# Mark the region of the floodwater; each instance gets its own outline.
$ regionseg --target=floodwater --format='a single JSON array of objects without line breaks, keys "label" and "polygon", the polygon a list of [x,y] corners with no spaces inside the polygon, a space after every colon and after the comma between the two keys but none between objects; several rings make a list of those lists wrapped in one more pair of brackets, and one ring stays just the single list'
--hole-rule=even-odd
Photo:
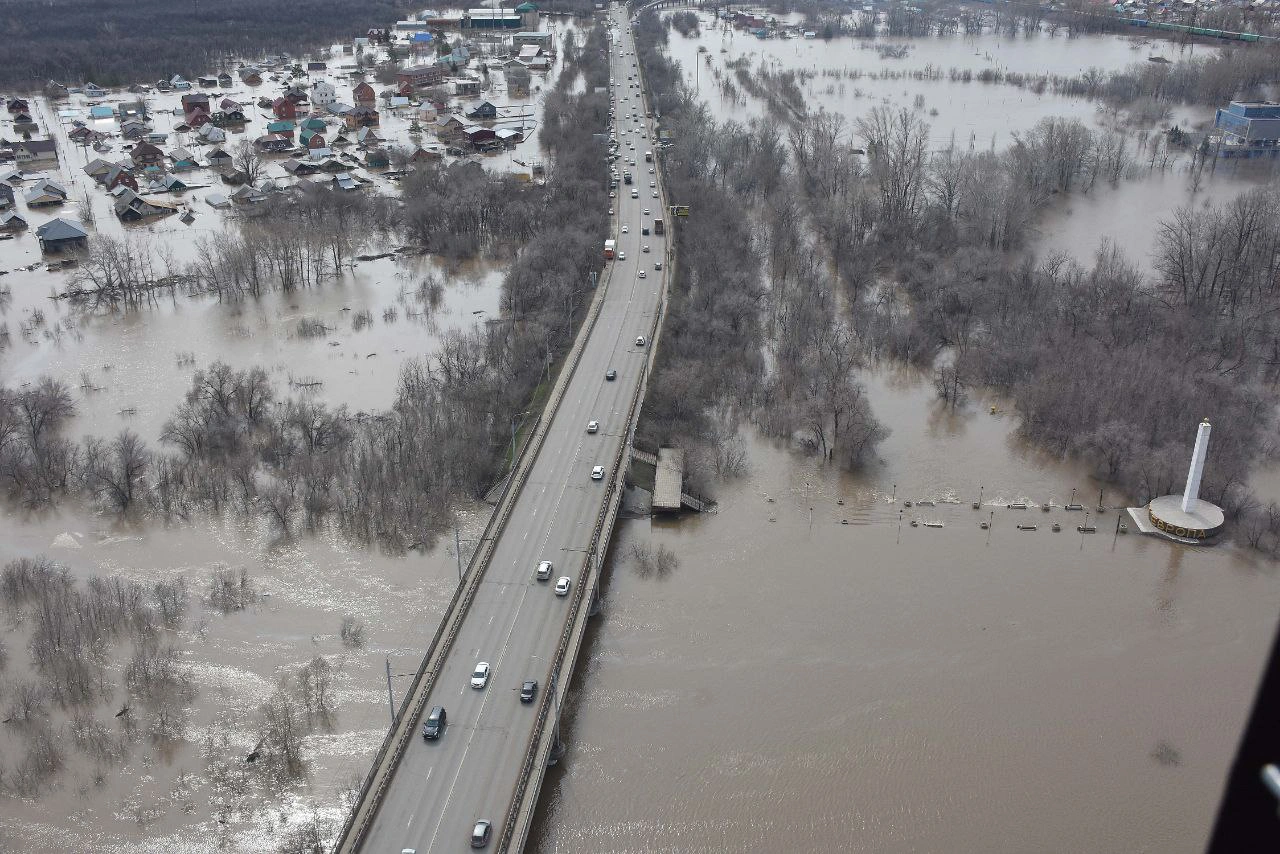
[{"label": "floodwater", "polygon": [[[101,787],[91,782],[95,766],[73,750],[55,788],[37,800],[6,799],[0,815],[0,850],[18,852],[86,851],[105,852],[260,852],[274,849],[281,831],[314,814],[331,830],[340,826],[339,786],[365,772],[389,724],[385,662],[390,661],[397,704],[453,592],[457,577],[452,549],[398,559],[348,546],[339,538],[321,534],[283,545],[256,524],[231,521],[170,528],[124,526],[67,508],[21,520],[7,518],[0,544],[0,562],[42,554],[67,565],[75,576],[112,575],[147,584],[185,577],[193,599],[177,643],[199,691],[187,710],[186,738],[163,759],[143,741],[123,766],[109,767]],[[292,671],[321,654],[333,668],[337,714],[331,731],[318,731],[303,740],[308,776],[276,797],[255,793],[236,808],[226,826],[215,821],[214,791],[199,747],[206,736],[227,739],[233,768],[253,750],[258,738],[257,710],[287,670]],[[260,598],[245,611],[228,614],[202,604],[212,571],[245,568]],[[462,508],[463,561],[487,516],[488,507]],[[368,628],[364,648],[346,649],[338,634],[345,615],[354,616]],[[22,755],[23,743],[12,727],[0,730],[0,753],[8,762]],[[123,697],[119,693],[96,710],[95,716],[115,731],[113,713]]]},{"label": "floodwater", "polygon": [[[1015,419],[979,401],[958,415],[936,405],[929,385],[911,374],[884,371],[867,378],[874,410],[894,430],[871,471],[852,477],[749,435],[750,474],[721,488],[717,514],[624,522],[615,537],[603,607],[565,707],[566,756],[545,782],[532,851],[996,851],[1195,852],[1203,848],[1280,609],[1278,570],[1229,545],[1191,548],[1116,530],[1117,510],[1091,515],[1099,534],[1074,533],[1085,514],[1060,509],[1072,496],[1093,509],[1098,488],[1074,467],[1043,459],[1014,438]],[[643,573],[630,553],[634,543],[673,549],[680,566],[666,577]],[[1004,509],[1015,500],[1052,501],[1054,511]],[[938,501],[937,505],[905,509],[903,499]],[[943,522],[943,528],[910,527],[910,519]],[[982,487],[983,509],[970,509]],[[989,532],[977,523],[995,513]]]},{"label": "floodwater", "polygon": [[[803,88],[808,107],[843,114],[849,122],[880,104],[918,108],[931,127],[931,146],[942,149],[954,138],[957,145],[982,149],[1007,146],[1014,134],[1025,132],[1045,117],[1078,118],[1090,124],[1099,110],[1093,102],[999,84],[946,80],[949,71],[989,71],[1075,76],[1094,66],[1107,73],[1157,55],[1173,60],[1215,52],[1216,47],[1148,40],[1130,35],[1091,35],[1069,38],[1064,31],[1015,38],[991,33],[910,39],[759,39],[745,32],[712,26],[710,15],[702,15],[700,35],[687,38],[672,30],[667,50],[682,66],[686,82],[702,96],[716,119],[769,118],[763,102],[744,93],[725,63],[745,58],[752,74],[764,64],[773,71],[802,70],[816,74]],[[1213,119],[1212,111],[1177,110],[1172,118],[1187,128]],[[746,102],[725,97],[715,75],[736,85]],[[902,58],[882,57],[876,47],[906,47]],[[943,79],[916,79],[912,74],[930,69],[941,72]]]},{"label": "floodwater", "polygon": [[[263,367],[273,379],[279,396],[304,393],[334,406],[345,404],[352,411],[380,411],[392,405],[401,366],[408,360],[432,355],[445,331],[498,318],[504,268],[484,262],[448,268],[427,257],[357,262],[354,272],[309,289],[222,302],[215,296],[159,296],[155,305],[135,311],[108,313],[86,311],[31,287],[14,286],[12,303],[3,316],[10,328],[10,345],[3,355],[3,383],[12,387],[51,375],[75,390],[77,419],[71,428],[107,436],[127,426],[152,443],[189,388],[193,373],[220,359],[235,368]],[[438,305],[418,298],[417,287],[431,275],[444,285]],[[323,323],[327,332],[314,338],[303,335],[298,326],[303,320]],[[28,275],[55,278],[38,270]],[[44,318],[35,324],[36,311]]]}]

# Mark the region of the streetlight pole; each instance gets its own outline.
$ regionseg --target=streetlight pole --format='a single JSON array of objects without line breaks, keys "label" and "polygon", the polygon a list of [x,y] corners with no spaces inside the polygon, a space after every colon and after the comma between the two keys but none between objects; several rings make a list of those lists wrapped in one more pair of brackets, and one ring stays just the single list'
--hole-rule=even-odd
[{"label": "streetlight pole", "polygon": [[512,416],[511,423],[511,454],[509,470],[509,475],[513,472],[516,455],[515,446],[516,426],[518,421],[529,414],[528,410]]},{"label": "streetlight pole", "polygon": [[454,526],[455,540],[455,552],[459,582],[461,583],[463,574],[462,570],[460,544],[460,536],[456,522]]},{"label": "streetlight pole", "polygon": [[391,681],[392,675],[388,656],[385,660],[388,700],[391,720],[391,724],[394,728],[396,718],[394,701],[393,697]]}]

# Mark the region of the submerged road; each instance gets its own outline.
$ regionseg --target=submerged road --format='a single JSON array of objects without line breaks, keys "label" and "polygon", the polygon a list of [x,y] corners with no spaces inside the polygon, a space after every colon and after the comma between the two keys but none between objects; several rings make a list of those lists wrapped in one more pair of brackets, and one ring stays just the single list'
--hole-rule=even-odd
[{"label": "submerged road", "polygon": [[[592,480],[593,466],[610,468],[629,432],[628,408],[641,380],[649,342],[637,346],[636,336],[648,335],[659,307],[663,272],[654,273],[654,261],[665,258],[665,236],[640,233],[663,213],[644,154],[654,146],[640,87],[633,40],[625,11],[613,12],[610,88],[616,115],[613,130],[620,140],[618,171],[632,171],[635,183],[618,185],[613,234],[625,259],[612,260],[599,315],[527,477],[493,546],[492,557],[451,646],[442,662],[422,714],[439,704],[447,710],[447,726],[438,741],[421,739],[422,719],[412,722],[416,734],[396,766],[359,850],[374,852],[433,852],[466,850],[476,820],[491,820],[496,847],[534,730],[538,704],[522,704],[517,694],[524,679],[537,679],[539,696],[550,688],[551,664],[575,599],[554,595],[553,587],[560,576],[578,577],[595,524],[608,497],[607,480]],[[486,689],[470,688],[470,675],[479,661],[489,662],[493,669]],[[550,580],[535,580],[536,567],[542,559],[554,562]],[[592,419],[600,423],[597,433],[586,432]],[[617,371],[616,381],[605,380],[608,370]],[[579,607],[589,608],[590,596]]]}]

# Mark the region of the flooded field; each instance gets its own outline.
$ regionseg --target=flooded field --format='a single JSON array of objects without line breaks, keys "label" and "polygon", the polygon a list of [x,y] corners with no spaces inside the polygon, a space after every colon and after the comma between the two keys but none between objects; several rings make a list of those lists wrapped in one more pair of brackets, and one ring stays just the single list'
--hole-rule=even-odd
[{"label": "flooded field", "polygon": [[[958,146],[982,149],[1007,146],[1015,134],[1026,131],[1042,118],[1054,116],[1092,121],[1101,109],[1089,100],[1035,92],[1004,84],[978,82],[975,76],[985,70],[1032,75],[1075,76],[1091,67],[1110,72],[1157,55],[1172,60],[1215,52],[1216,47],[1142,39],[1128,35],[1093,35],[1070,38],[1063,32],[1014,38],[999,34],[901,39],[759,39],[744,32],[712,26],[710,15],[702,15],[700,35],[686,38],[673,30],[666,51],[680,62],[687,84],[701,95],[717,120],[769,117],[764,103],[736,89],[737,98],[727,96],[720,82],[734,82],[734,73],[725,64],[744,59],[749,73],[764,66],[774,71],[795,70],[814,74],[802,90],[810,110],[825,109],[853,119],[882,103],[919,109],[931,126],[931,144],[941,149],[953,139]],[[1170,119],[1189,128],[1212,120],[1212,112],[1178,109]],[[949,80],[951,70],[973,74],[972,83]],[[902,56],[885,56],[878,48],[895,48]]]},{"label": "flooded field", "polygon": [[[258,852],[273,850],[284,831],[315,815],[325,827],[336,828],[344,816],[339,790],[357,783],[380,744],[389,720],[385,663],[390,662],[397,702],[453,591],[457,576],[453,551],[441,548],[426,556],[389,558],[323,535],[280,544],[255,524],[205,523],[179,528],[129,527],[67,509],[7,520],[0,542],[0,562],[42,554],[69,567],[75,576],[110,575],[147,584],[184,577],[193,598],[177,644],[198,691],[186,710],[184,737],[172,751],[157,752],[143,739],[122,764],[103,767],[72,750],[54,788],[37,799],[6,798],[0,821],[0,850],[31,852],[74,850],[110,852]],[[258,709],[281,677],[319,654],[331,664],[337,711],[331,726],[304,738],[307,773],[299,783],[268,792],[212,783],[219,765],[238,774],[258,741]],[[225,614],[205,601],[211,574],[220,569],[246,570],[257,598],[246,610]],[[0,734],[0,753],[11,768],[24,749],[20,733],[7,726]],[[366,626],[364,646],[351,648],[338,636],[342,620],[348,614]],[[488,507],[463,512],[463,540],[483,526]],[[95,716],[114,730],[116,705],[97,709]],[[147,712],[137,707],[131,712],[143,721]]]},{"label": "flooded field", "polygon": [[[751,440],[749,476],[722,487],[714,515],[625,522],[615,538],[604,608],[566,709],[567,756],[545,783],[534,851],[1135,851],[1196,852],[1203,848],[1280,608],[1277,570],[1230,546],[1190,548],[1115,530],[1117,510],[1091,515],[1099,534],[1074,533],[1085,514],[1060,510],[1072,495],[1093,509],[1098,487],[1071,467],[1043,460],[1013,437],[1014,419],[980,402],[959,416],[937,406],[930,386],[909,375],[882,373],[867,378],[875,411],[895,432],[880,448],[881,463],[861,476],[843,475],[764,441]],[[631,552],[634,545],[671,548],[680,564],[666,577],[644,571]],[[1053,512],[1003,509],[1016,500],[1054,502]],[[943,528],[910,527],[910,519],[943,522]],[[907,510],[903,498],[939,502]],[[1038,523],[1036,532],[1016,530],[1017,522]],[[995,513],[990,531],[977,523]]]}]

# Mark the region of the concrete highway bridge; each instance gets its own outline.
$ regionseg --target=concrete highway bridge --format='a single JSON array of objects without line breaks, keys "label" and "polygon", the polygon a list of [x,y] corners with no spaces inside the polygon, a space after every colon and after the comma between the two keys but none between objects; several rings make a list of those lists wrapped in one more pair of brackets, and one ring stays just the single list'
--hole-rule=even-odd
[{"label": "concrete highway bridge", "polygon": [[[631,169],[636,183],[619,186],[611,226],[620,256],[607,264],[589,311],[544,411],[520,454],[474,555],[380,750],[337,845],[338,852],[438,852],[465,849],[478,820],[491,822],[490,851],[521,851],[528,835],[544,772],[562,751],[558,735],[559,714],[589,619],[597,609],[601,566],[620,505],[636,422],[659,340],[672,263],[671,230],[656,235],[652,224],[665,208],[661,174],[643,155],[655,147],[626,9],[614,8],[611,67],[616,116],[612,132],[619,141],[620,169]],[[447,718],[439,738],[428,742],[422,735],[424,720],[434,706],[444,706]],[[492,668],[485,688],[470,686],[478,661]],[[522,702],[518,693],[526,679],[539,683],[533,702]],[[553,563],[547,580],[535,578],[541,561]],[[553,590],[562,576],[569,580],[567,596]]]}]

